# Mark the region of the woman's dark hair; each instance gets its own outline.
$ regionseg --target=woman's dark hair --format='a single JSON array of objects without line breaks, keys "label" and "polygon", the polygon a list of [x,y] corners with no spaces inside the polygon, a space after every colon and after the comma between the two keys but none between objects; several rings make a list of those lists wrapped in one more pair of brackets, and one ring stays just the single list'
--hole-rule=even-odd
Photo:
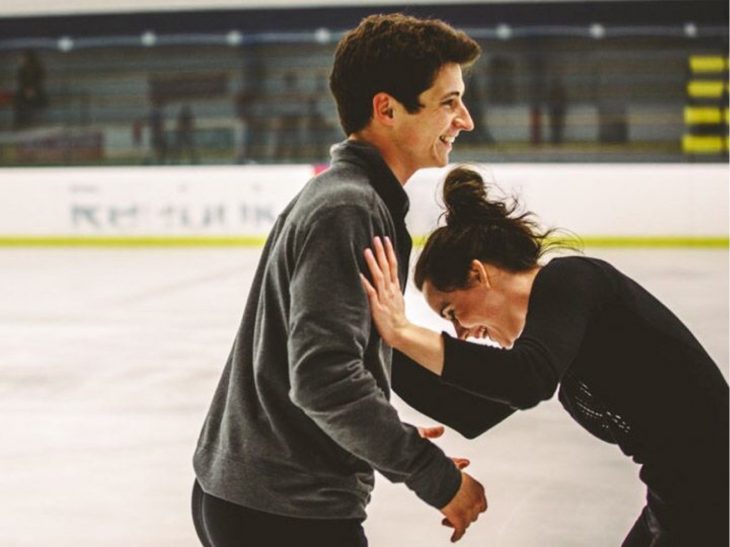
[{"label": "woman's dark hair", "polygon": [[554,229],[542,230],[530,211],[518,213],[519,203],[514,198],[508,202],[489,199],[483,179],[479,173],[467,167],[460,166],[449,172],[443,185],[444,215],[446,225],[438,228],[429,236],[415,267],[415,282],[420,291],[426,280],[443,292],[468,287],[471,262],[476,259],[516,273],[537,266],[540,257],[553,248],[574,248],[567,241],[549,238],[560,230]]},{"label": "woman's dark hair", "polygon": [[464,33],[456,30],[442,21],[434,19],[420,19],[400,14],[368,16],[354,29],[345,34],[337,45],[330,81],[330,88],[336,101],[340,122],[347,136],[366,127],[372,116],[372,99],[377,93],[385,92],[393,96],[411,113],[417,112],[422,106],[417,97],[430,87],[442,66],[449,63],[455,63],[465,67],[471,65],[480,55],[481,50],[478,44]]}]

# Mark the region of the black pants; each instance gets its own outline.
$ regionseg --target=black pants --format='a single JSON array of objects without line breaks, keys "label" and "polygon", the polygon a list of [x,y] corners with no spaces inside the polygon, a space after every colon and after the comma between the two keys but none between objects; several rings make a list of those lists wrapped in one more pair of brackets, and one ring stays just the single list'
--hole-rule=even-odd
[{"label": "black pants", "polygon": [[192,510],[194,523],[199,538],[203,547],[367,547],[368,543],[360,519],[304,519],[287,517],[253,510],[221,499],[204,492],[196,480],[194,484],[192,498]]},{"label": "black pants", "polygon": [[622,547],[727,547],[729,539],[728,520],[728,509],[726,500],[703,504],[699,495],[697,501],[701,508],[697,509],[681,509],[669,508],[656,496],[649,491],[647,498],[647,504],[622,544]]}]

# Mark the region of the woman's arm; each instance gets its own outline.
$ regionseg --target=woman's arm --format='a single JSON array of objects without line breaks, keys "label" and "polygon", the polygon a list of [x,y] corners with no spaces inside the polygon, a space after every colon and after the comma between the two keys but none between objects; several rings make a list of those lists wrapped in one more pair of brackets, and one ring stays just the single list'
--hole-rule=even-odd
[{"label": "woman's arm", "polygon": [[396,349],[393,353],[391,384],[394,392],[410,406],[440,423],[447,425],[469,439],[477,437],[513,414],[517,409],[505,404],[485,398],[444,382],[438,377]]},{"label": "woman's arm", "polygon": [[379,236],[373,239],[373,250],[366,248],[364,255],[373,279],[372,285],[361,273],[361,281],[368,298],[374,323],[383,340],[392,347],[400,351],[435,374],[440,376],[443,370],[444,358],[444,343],[441,335],[435,331],[410,323],[405,314],[405,304],[398,277],[398,262],[390,240],[386,236],[384,245]]},{"label": "woman's arm", "polygon": [[392,388],[410,406],[436,420],[453,428],[468,438],[473,438],[483,433],[509,416],[517,410],[508,405],[485,398],[445,383],[440,378],[444,361],[444,340],[439,333],[411,324],[405,316],[405,306],[397,275],[397,259],[389,239],[385,237],[385,245],[377,237],[373,244],[376,253],[366,250],[365,257],[377,291],[363,275],[362,283],[369,298],[373,319],[383,340],[394,348],[392,376]]},{"label": "woman's arm", "polygon": [[374,323],[384,340],[434,374],[439,380],[480,397],[515,408],[527,409],[552,396],[564,372],[578,353],[591,312],[604,297],[605,285],[585,263],[565,259],[556,267],[546,267],[542,272],[541,290],[531,296],[527,322],[521,336],[509,350],[474,344],[412,325],[405,316],[403,299],[397,279],[397,264],[388,248],[388,242],[373,240],[373,250],[365,251],[365,260],[371,272],[372,282],[361,279],[368,298]]}]

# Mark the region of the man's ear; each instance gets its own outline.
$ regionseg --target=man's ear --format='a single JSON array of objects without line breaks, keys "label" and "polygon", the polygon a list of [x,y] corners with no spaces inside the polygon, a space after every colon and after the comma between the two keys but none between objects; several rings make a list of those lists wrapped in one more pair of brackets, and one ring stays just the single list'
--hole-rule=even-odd
[{"label": "man's ear", "polygon": [[390,95],[384,92],[380,92],[373,96],[372,104],[373,106],[373,119],[384,125],[392,126],[394,115],[394,107],[395,99]]}]

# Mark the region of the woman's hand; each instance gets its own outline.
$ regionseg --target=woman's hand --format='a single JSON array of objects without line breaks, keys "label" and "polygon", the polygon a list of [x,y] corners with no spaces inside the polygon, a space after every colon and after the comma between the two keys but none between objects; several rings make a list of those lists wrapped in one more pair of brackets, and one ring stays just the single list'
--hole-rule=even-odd
[{"label": "woman's hand", "polygon": [[[427,439],[433,439],[441,437],[444,433],[445,429],[444,426],[433,426],[431,427],[416,427],[420,437]],[[451,457],[452,460],[457,468],[461,470],[469,466],[471,461],[466,458],[456,457]]]},{"label": "woman's hand", "polygon": [[365,249],[364,256],[372,277],[372,284],[361,274],[361,282],[368,298],[374,323],[382,339],[392,347],[399,350],[416,362],[437,375],[442,375],[444,363],[444,341],[439,333],[410,323],[406,317],[404,300],[398,278],[398,266],[397,259],[390,240],[386,237],[384,245],[379,236],[373,239],[373,249]]},{"label": "woman's hand", "polygon": [[398,277],[398,262],[393,248],[389,238],[385,237],[385,245],[379,237],[374,237],[373,242],[373,249],[368,248],[364,252],[365,260],[369,268],[373,282],[372,285],[364,275],[360,274],[362,284],[368,298],[372,317],[379,334],[386,343],[394,347],[400,331],[407,328],[410,324],[405,315],[405,304]]}]

